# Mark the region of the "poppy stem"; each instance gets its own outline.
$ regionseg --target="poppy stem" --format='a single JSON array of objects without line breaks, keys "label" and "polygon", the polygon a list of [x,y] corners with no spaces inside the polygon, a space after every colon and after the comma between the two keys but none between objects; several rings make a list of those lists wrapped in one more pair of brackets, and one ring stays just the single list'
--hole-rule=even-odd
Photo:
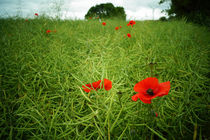
[{"label": "poppy stem", "polygon": [[122,98],[122,92],[119,91],[118,93],[117,91],[119,102],[122,109],[121,96]]},{"label": "poppy stem", "polygon": [[119,98],[119,102],[122,109],[122,107],[121,98]]},{"label": "poppy stem", "polygon": [[148,109],[149,113],[150,122],[152,122],[153,118],[153,112],[154,112],[152,104],[149,105],[149,111]]},{"label": "poppy stem", "polygon": [[153,69],[154,63],[151,62],[149,65],[151,74],[151,77],[153,77]]},{"label": "poppy stem", "polygon": [[150,65],[151,77],[153,77],[153,64]]},{"label": "poppy stem", "polygon": [[151,69],[151,77],[153,77],[153,66]]}]

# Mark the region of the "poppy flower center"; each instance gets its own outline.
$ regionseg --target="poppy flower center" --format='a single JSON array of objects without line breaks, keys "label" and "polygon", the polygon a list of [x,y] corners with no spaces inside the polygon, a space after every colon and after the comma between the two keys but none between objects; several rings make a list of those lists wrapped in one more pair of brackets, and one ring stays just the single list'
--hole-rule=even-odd
[{"label": "poppy flower center", "polygon": [[150,96],[154,95],[153,90],[149,88],[146,92],[148,93],[146,94],[152,95]]}]

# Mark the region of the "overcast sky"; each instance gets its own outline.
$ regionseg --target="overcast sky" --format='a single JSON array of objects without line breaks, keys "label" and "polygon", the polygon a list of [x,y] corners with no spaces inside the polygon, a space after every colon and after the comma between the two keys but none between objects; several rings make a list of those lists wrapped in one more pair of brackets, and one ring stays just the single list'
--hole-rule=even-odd
[{"label": "overcast sky", "polygon": [[56,11],[60,11],[60,16],[64,19],[83,19],[89,8],[98,4],[110,2],[115,6],[120,6],[124,7],[127,16],[127,20],[131,19],[138,20],[154,19],[158,19],[162,16],[165,16],[165,13],[161,13],[162,10],[165,9],[169,8],[169,4],[165,3],[164,5],[160,5],[158,4],[159,0],[0,0],[0,16],[3,17],[11,16],[20,15],[23,17],[34,17],[34,13],[38,13],[39,15],[44,14],[54,17],[59,13]]}]

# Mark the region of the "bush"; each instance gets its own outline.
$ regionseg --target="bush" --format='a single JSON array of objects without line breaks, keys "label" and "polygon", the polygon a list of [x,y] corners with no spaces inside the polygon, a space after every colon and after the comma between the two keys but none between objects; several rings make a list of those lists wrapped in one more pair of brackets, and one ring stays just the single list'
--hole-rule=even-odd
[{"label": "bush", "polygon": [[165,17],[160,17],[159,20],[162,21],[167,21],[167,18]]}]

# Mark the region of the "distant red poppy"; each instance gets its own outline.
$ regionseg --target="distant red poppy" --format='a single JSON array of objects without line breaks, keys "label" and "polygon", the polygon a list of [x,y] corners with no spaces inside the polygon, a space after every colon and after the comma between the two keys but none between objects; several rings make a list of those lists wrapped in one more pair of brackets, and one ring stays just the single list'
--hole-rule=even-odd
[{"label": "distant red poppy", "polygon": [[85,85],[82,86],[84,91],[88,93],[92,90],[96,90],[100,88],[101,80],[100,80],[96,82],[94,82],[91,84],[87,84],[84,86]]},{"label": "distant red poppy", "polygon": [[130,22],[126,25],[129,26],[131,25],[133,27],[134,24],[135,26],[136,22],[134,20],[130,20],[132,21],[128,21]]},{"label": "distant red poppy", "polygon": [[103,22],[102,25],[105,26],[106,24],[107,23]]},{"label": "distant red poppy", "polygon": [[112,87],[112,82],[110,80],[106,79],[104,79],[102,86],[101,83],[103,81],[100,80],[96,82],[94,82],[91,84],[87,84],[84,86],[85,85],[82,86],[84,91],[88,93],[93,90],[96,90],[104,87],[106,91],[107,89],[107,91],[110,90]]},{"label": "distant red poppy", "polygon": [[89,19],[92,19],[92,17],[89,17]]},{"label": "distant red poppy", "polygon": [[52,31],[56,33],[57,31],[56,30]]},{"label": "distant red poppy", "polygon": [[38,13],[35,13],[36,16],[38,16]]},{"label": "distant red poppy", "polygon": [[119,27],[122,28],[122,26]]},{"label": "distant red poppy", "polygon": [[130,38],[131,38],[131,34],[129,33],[126,35]]},{"label": "distant red poppy", "polygon": [[46,32],[48,35],[51,31],[52,30],[47,30]]},{"label": "distant red poppy", "polygon": [[118,30],[119,28],[120,27],[115,27],[115,30]]},{"label": "distant red poppy", "polygon": [[168,95],[168,93],[170,89],[170,81],[165,82],[161,83],[159,83],[157,78],[153,77],[148,77],[150,78],[147,78],[137,83],[134,87],[134,91],[138,92],[138,93],[132,96],[132,100],[137,102],[138,98],[144,103],[151,104],[151,100],[156,97],[161,97],[165,95]]},{"label": "distant red poppy", "polygon": [[25,19],[25,22],[28,22],[28,19]]},{"label": "distant red poppy", "polygon": [[[106,79],[104,79],[104,87],[106,91],[107,89],[107,91],[111,89],[112,87],[112,82],[110,80]],[[103,89],[103,84],[102,87]]]}]

